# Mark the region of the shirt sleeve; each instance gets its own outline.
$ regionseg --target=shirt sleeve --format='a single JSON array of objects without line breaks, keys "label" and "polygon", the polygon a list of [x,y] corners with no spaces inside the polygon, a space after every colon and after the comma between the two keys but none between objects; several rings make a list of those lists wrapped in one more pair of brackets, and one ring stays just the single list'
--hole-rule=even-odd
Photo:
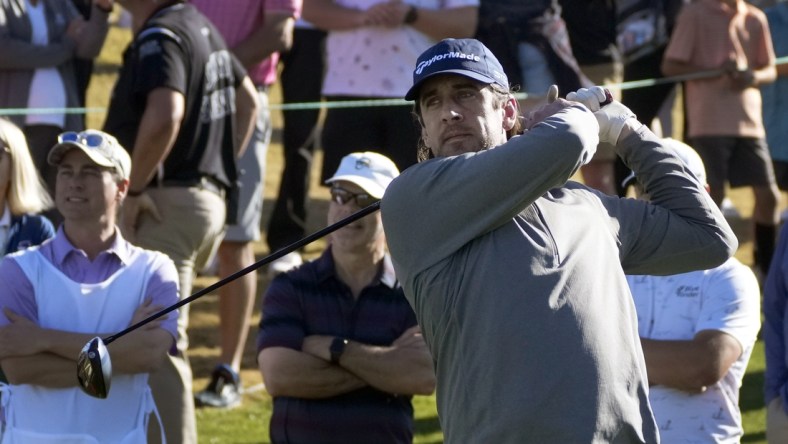
[{"label": "shirt sleeve", "polygon": [[756,45],[756,54],[752,68],[755,69],[760,69],[775,63],[776,58],[768,21],[765,15],[759,11],[758,18],[760,25],[760,31]]},{"label": "shirt sleeve", "polygon": [[756,277],[750,269],[734,261],[730,261],[725,265],[707,272],[708,278],[704,290],[703,306],[700,314],[696,333],[705,330],[718,330],[731,335],[739,341],[743,350],[750,348],[755,343],[760,326],[760,290]]},{"label": "shirt sleeve", "polygon": [[300,297],[288,274],[281,274],[272,281],[263,298],[262,314],[259,326],[259,331],[257,339],[257,351],[270,347],[285,347],[300,351],[306,334],[305,322]]},{"label": "shirt sleeve", "polygon": [[634,170],[650,197],[650,201],[602,195],[602,201],[617,224],[620,260],[626,274],[652,274],[657,275],[674,274],[717,267],[734,254],[738,246],[738,240],[719,209],[703,186],[694,177],[674,152],[665,146],[661,140],[652,134],[644,126],[618,143],[616,148],[624,163]]},{"label": "shirt sleeve", "polygon": [[[6,256],[0,260],[0,309],[9,309],[37,324],[38,321],[37,315],[38,311],[34,290],[32,284],[12,256]],[[2,311],[0,311],[0,327],[10,324],[10,322]]]},{"label": "shirt sleeve", "polygon": [[[150,271],[151,275],[146,288],[146,301],[151,300],[153,305],[157,305],[163,308],[171,306],[179,301],[179,277],[174,263],[166,256],[162,254],[157,254],[157,258],[153,262],[152,267]],[[160,327],[167,331],[176,339],[178,338],[177,328],[178,310],[167,314]]]},{"label": "shirt sleeve", "polygon": [[696,40],[695,31],[697,27],[694,24],[696,14],[694,13],[695,9],[685,5],[677,17],[676,24],[672,32],[668,46],[664,54],[665,59],[681,62],[689,62],[693,57],[694,48]]},{"label": "shirt sleeve", "polygon": [[[786,309],[786,299],[788,299],[788,239],[788,225],[785,225],[780,233],[776,250],[764,285],[763,298],[763,314],[764,318],[763,331],[763,337],[765,348],[766,367],[765,374],[765,400],[767,404],[785,391],[788,380],[788,369],[786,357],[786,328],[788,324]],[[784,396],[783,401],[788,400]]]},{"label": "shirt sleeve", "polygon": [[187,95],[187,85],[188,79],[186,69],[186,57],[178,41],[178,37],[171,31],[161,28],[148,28],[141,33],[138,41],[134,43],[137,47],[136,55],[133,92],[139,96],[145,96],[154,89],[162,87],[170,88],[183,94]]},{"label": "shirt sleeve", "polygon": [[414,165],[403,172],[388,187],[382,201],[382,217],[390,250],[397,266],[398,278],[407,283],[411,276],[449,256],[472,240],[503,225],[549,190],[565,184],[593,152],[598,142],[598,124],[592,113],[580,105],[573,105],[551,116],[521,136],[514,137],[504,144],[493,148],[452,157],[434,159]]}]

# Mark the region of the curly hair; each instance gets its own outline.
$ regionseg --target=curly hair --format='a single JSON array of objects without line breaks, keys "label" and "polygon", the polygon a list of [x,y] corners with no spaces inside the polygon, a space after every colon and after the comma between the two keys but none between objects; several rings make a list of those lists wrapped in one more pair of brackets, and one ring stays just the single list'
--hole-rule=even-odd
[{"label": "curly hair", "polygon": [[[487,85],[493,93],[500,99],[494,103],[494,107],[503,106],[513,95],[517,88],[513,88],[508,90],[496,84]],[[433,152],[426,144],[421,134],[417,144],[417,161],[421,162],[435,157]],[[519,115],[519,104],[516,110],[514,127],[506,132],[507,140],[517,135],[522,133],[522,124]],[[422,129],[424,125],[422,119],[421,111],[418,98],[414,103],[412,114],[417,125]]]}]

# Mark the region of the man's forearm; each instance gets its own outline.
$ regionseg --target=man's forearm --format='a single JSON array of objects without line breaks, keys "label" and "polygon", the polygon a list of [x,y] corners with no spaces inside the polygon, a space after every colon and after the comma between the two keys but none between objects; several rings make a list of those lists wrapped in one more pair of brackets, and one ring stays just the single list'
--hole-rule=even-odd
[{"label": "man's forearm", "polygon": [[[349,341],[339,359],[339,366],[355,375],[366,383],[382,391],[394,394],[429,394],[434,390],[435,379],[431,356],[422,339],[409,346],[378,346],[366,344],[355,341]],[[304,351],[326,362],[330,362],[330,345],[334,338],[330,336],[310,336],[304,342]]]},{"label": "man's forearm", "polygon": [[766,84],[773,83],[777,78],[777,71],[775,65],[769,65],[769,66],[759,69],[753,71],[753,86],[756,87]]},{"label": "man's forearm", "polygon": [[10,384],[30,384],[50,388],[66,388],[78,386],[76,360],[77,356],[76,352],[72,360],[49,353],[40,353],[35,355],[20,357],[4,358],[1,363],[4,372]]},{"label": "man's forearm", "polygon": [[183,95],[168,88],[159,88],[150,92],[147,97],[148,101],[137,133],[137,137],[132,152],[132,163],[134,167],[131,172],[130,184],[129,188],[134,191],[142,190],[153,178],[158,166],[164,162],[173,146],[179,131],[184,112],[185,102]]},{"label": "man's forearm", "polygon": [[350,342],[340,360],[340,365],[354,374],[372,386],[382,391],[394,394],[410,395],[417,394],[428,395],[434,390],[435,379],[431,356],[425,347],[417,347],[401,348],[372,346],[354,342]]},{"label": "man's forearm", "polygon": [[325,30],[348,30],[364,26],[366,25],[366,21],[365,12],[360,10],[346,7],[339,5],[332,0],[305,0],[303,8],[303,18],[319,28]]},{"label": "man's forearm", "polygon": [[262,350],[258,356],[259,365],[267,390],[272,397],[282,396],[312,399],[326,398],[340,395],[365,387],[366,383],[348,371],[310,354],[283,347],[270,347]]},{"label": "man's forearm", "polygon": [[108,347],[113,362],[113,371],[119,374],[147,373],[155,370],[163,363],[167,353],[175,340],[171,333],[161,328],[147,328],[143,327],[112,343]]},{"label": "man's forearm", "polygon": [[102,48],[109,29],[108,20],[109,13],[102,10],[94,4],[91,11],[90,19],[85,23],[85,27],[80,38],[76,45],[76,56],[85,59],[92,59],[98,56]]},{"label": "man's forearm", "polygon": [[246,76],[243,81],[241,86],[236,92],[236,113],[235,117],[236,121],[235,145],[236,157],[240,157],[247,148],[250,139],[254,131],[259,105],[257,96],[257,92],[250,78]]},{"label": "man's forearm", "polygon": [[642,346],[646,363],[649,382],[690,392],[698,392],[718,382],[727,372],[732,364],[741,354],[741,347],[736,339],[729,335],[720,331],[707,330],[699,332],[692,340],[663,340],[641,339]]},{"label": "man's forearm", "polygon": [[267,12],[264,18],[264,23],[260,26],[242,41],[232,48],[232,52],[247,69],[250,69],[270,56],[274,53],[289,50],[292,44],[292,34],[295,21],[292,14],[288,12]]},{"label": "man's forearm", "polygon": [[412,25],[415,29],[436,40],[441,40],[445,38],[472,38],[476,29],[478,13],[478,8],[474,6],[469,6],[465,7],[438,9],[434,10],[430,9],[418,9],[418,18]]}]

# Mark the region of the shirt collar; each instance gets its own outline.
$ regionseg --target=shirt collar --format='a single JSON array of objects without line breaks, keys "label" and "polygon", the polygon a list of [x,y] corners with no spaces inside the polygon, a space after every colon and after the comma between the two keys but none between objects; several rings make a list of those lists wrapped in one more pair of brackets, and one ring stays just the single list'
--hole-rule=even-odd
[{"label": "shirt collar", "polygon": [[[85,255],[84,251],[74,246],[66,236],[64,230],[62,223],[52,243],[53,258],[58,265],[62,265],[70,254],[75,253]],[[122,236],[119,228],[116,225],[114,238],[110,247],[100,254],[111,254],[117,257],[124,265],[128,264],[131,253],[131,246]]]},{"label": "shirt collar", "polygon": [[[317,269],[318,279],[322,282],[331,278],[338,279],[336,272],[335,263],[331,251],[330,245],[321,255],[317,261]],[[398,284],[396,276],[390,255],[386,253],[383,259],[383,265],[374,283],[380,283],[392,289],[396,288]]]}]

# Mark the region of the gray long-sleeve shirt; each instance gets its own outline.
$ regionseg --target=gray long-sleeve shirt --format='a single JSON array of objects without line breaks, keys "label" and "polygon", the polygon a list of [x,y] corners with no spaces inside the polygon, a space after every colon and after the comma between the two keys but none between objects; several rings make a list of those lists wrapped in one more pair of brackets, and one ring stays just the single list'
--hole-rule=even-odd
[{"label": "gray long-sleeve shirt", "polygon": [[680,161],[645,128],[619,142],[619,156],[635,170],[651,196],[651,202],[607,196],[568,179],[577,171],[591,144],[596,144],[598,127],[592,114],[578,105],[553,115],[527,133],[493,149],[423,162],[404,171],[389,187],[382,201],[383,223],[396,270],[434,357],[438,382],[438,409],[446,443],[522,443],[659,442],[647,397],[648,383],[636,326],[636,315],[624,273],[668,274],[713,267],[725,261],[737,248],[737,239],[706,192],[684,169]]}]

